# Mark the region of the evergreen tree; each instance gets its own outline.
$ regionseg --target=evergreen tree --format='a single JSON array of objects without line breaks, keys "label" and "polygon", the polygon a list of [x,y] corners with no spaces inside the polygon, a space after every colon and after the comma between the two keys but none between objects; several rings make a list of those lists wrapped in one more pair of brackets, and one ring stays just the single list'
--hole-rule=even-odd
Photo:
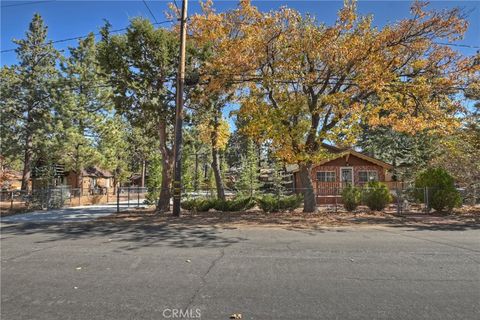
[{"label": "evergreen tree", "polygon": [[104,71],[108,76],[114,90],[114,100],[117,111],[129,119],[133,125],[145,127],[148,122],[148,127],[153,129],[157,138],[162,161],[162,181],[161,192],[157,207],[159,211],[168,211],[170,206],[173,154],[172,141],[174,117],[174,94],[171,90],[174,86],[176,71],[178,48],[177,38],[175,34],[165,29],[156,29],[147,19],[137,18],[132,20],[125,35],[111,35],[109,23],[102,30],[102,40],[99,45],[99,52],[98,57]]},{"label": "evergreen tree", "polygon": [[284,167],[282,163],[277,159],[273,159],[273,160],[270,166],[272,170],[272,183],[271,183],[274,194],[281,195],[285,192],[284,179]]},{"label": "evergreen tree", "polygon": [[4,145],[2,152],[10,156],[15,153],[23,154],[22,190],[28,191],[32,170],[32,165],[36,160],[50,157],[49,148],[52,141],[52,134],[55,128],[55,113],[52,109],[55,98],[55,89],[58,79],[58,72],[56,65],[59,54],[47,40],[47,28],[39,14],[35,14],[24,39],[14,41],[18,46],[16,51],[19,64],[8,67],[2,67],[1,77],[2,87],[2,96],[0,102],[1,108],[2,128],[1,132],[3,141],[10,141]]},{"label": "evergreen tree", "polygon": [[236,185],[236,187],[240,194],[252,196],[258,191],[261,186],[261,182],[259,180],[259,162],[258,153],[253,142],[250,139],[247,144],[246,152],[244,156],[242,156],[241,167],[239,174],[239,179]]},{"label": "evergreen tree", "polygon": [[[153,124],[151,123],[145,123],[145,127],[131,126],[130,131],[127,137],[128,152],[130,156],[129,161],[129,170],[134,173],[140,176],[140,186],[145,188],[146,180],[146,175],[149,167],[148,162],[153,160],[158,161],[162,161],[158,153],[158,139],[150,133],[154,130],[148,127]],[[161,173],[158,178],[161,180]]]},{"label": "evergreen tree", "polygon": [[242,156],[247,148],[247,146],[249,139],[241,130],[243,126],[245,121],[241,121],[243,120],[237,115],[235,118],[235,130],[230,134],[225,151],[225,155],[226,161],[229,167],[234,168],[239,168],[242,163]]},{"label": "evergreen tree", "polygon": [[128,122],[119,115],[115,115],[106,119],[105,124],[99,135],[98,146],[98,150],[102,155],[102,161],[101,166],[104,168],[112,171],[114,176],[114,188],[117,189],[122,182],[126,182],[131,175],[129,160],[131,159],[131,155],[129,151],[128,138],[132,130]]},{"label": "evergreen tree", "polygon": [[162,164],[161,159],[158,153],[153,153],[149,159],[147,168],[148,176],[146,183],[148,192],[146,198],[149,204],[156,204],[158,200],[160,194],[160,190],[162,181]]},{"label": "evergreen tree", "polygon": [[106,115],[111,112],[111,89],[107,86],[105,78],[101,76],[100,69],[96,57],[96,49],[94,35],[90,34],[87,38],[79,40],[78,47],[69,48],[70,56],[60,65],[63,74],[62,83],[63,90],[60,94],[58,110],[62,125],[62,130],[57,133],[58,145],[58,151],[62,162],[67,170],[73,170],[77,175],[76,188],[82,187],[82,169],[98,164],[101,160],[102,154],[98,152],[96,144],[100,130],[109,130],[104,127],[110,123],[104,121]]},{"label": "evergreen tree", "polygon": [[413,178],[416,172],[425,168],[436,153],[438,145],[435,145],[436,137],[431,135],[426,132],[420,132],[413,135],[394,131],[390,128],[386,127],[379,127],[373,128],[366,126],[364,129],[357,145],[367,154],[371,156],[391,164],[395,167],[394,177],[399,180],[409,180]]}]

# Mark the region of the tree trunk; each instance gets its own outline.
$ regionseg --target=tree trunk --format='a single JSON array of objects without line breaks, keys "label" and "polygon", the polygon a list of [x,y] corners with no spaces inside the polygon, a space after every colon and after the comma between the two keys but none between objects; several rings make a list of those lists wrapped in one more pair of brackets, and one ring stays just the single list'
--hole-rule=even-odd
[{"label": "tree trunk", "polygon": [[220,169],[218,149],[218,130],[219,124],[218,113],[216,112],[213,119],[213,129],[211,133],[212,158],[211,166],[214,173],[215,181],[216,185],[217,197],[218,199],[225,200],[225,192]]},{"label": "tree trunk", "polygon": [[162,155],[162,178],[160,194],[159,200],[157,206],[157,212],[166,212],[170,210],[171,189],[172,177],[172,165],[173,159],[167,155],[166,157]]},{"label": "tree trunk", "polygon": [[198,191],[199,183],[199,167],[198,150],[195,150],[195,164],[194,181],[194,191],[196,192]]},{"label": "tree trunk", "polygon": [[222,180],[221,173],[218,156],[218,152],[217,148],[212,148],[212,164],[211,164],[215,179],[218,199],[225,200],[225,194],[224,185]]},{"label": "tree trunk", "polygon": [[304,208],[303,212],[316,212],[316,202],[314,190],[312,182],[310,172],[311,174],[312,164],[300,164],[299,169],[299,175],[302,185],[304,197]]},{"label": "tree trunk", "polygon": [[83,186],[83,178],[82,171],[81,169],[77,169],[76,172],[76,188],[80,189],[80,191],[82,190]]},{"label": "tree trunk", "polygon": [[145,177],[146,167],[146,163],[144,159],[142,162],[142,167],[141,171],[142,169],[141,176],[141,187],[144,188],[145,186]]},{"label": "tree trunk", "polygon": [[160,194],[157,206],[157,212],[166,212],[170,210],[171,189],[172,175],[173,151],[168,148],[167,143],[167,130],[165,121],[160,121],[158,124],[158,132],[160,144],[160,150],[162,158],[162,178]]},{"label": "tree trunk", "polygon": [[115,177],[114,175],[112,185],[113,189],[113,193],[115,196],[118,192],[118,184],[116,176]]},{"label": "tree trunk", "polygon": [[29,183],[31,176],[31,169],[33,153],[33,139],[32,135],[29,131],[29,128],[27,128],[26,135],[25,145],[24,160],[24,164],[22,176],[21,190],[25,191],[28,195],[29,189]]}]

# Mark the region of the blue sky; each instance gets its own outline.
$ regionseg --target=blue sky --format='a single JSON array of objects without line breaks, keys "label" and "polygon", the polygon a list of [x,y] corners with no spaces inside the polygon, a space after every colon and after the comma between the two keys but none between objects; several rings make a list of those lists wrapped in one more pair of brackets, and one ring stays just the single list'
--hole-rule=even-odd
[{"label": "blue sky", "polygon": [[[28,0],[21,0],[17,1],[1,1],[1,50],[13,48],[12,38],[22,38],[34,13],[37,12],[41,14],[49,28],[49,39],[56,40],[84,35],[92,31],[97,32],[102,25],[104,19],[109,19],[114,29],[126,27],[131,17],[142,16],[153,19],[142,1],[46,1],[33,1],[27,5]],[[268,10],[284,5],[297,9],[303,13],[309,13],[316,16],[320,20],[330,24],[335,20],[337,11],[342,7],[344,1],[253,1],[261,10]],[[358,7],[361,14],[374,14],[375,23],[379,26],[408,17],[411,1],[359,1]],[[436,8],[450,8],[456,6],[464,8],[469,14],[470,27],[465,37],[460,43],[476,46],[480,46],[480,1],[432,1],[430,6]],[[146,1],[159,22],[166,20],[164,13],[170,1],[158,1]],[[6,52],[1,54],[1,64],[11,64],[16,62],[15,52]],[[216,1],[215,6],[220,11],[236,6],[237,1]],[[200,8],[198,1],[190,0],[189,13],[199,12]],[[75,40],[56,44],[57,48],[62,49],[75,45]],[[457,48],[467,55],[475,54],[476,48]],[[182,0],[177,0],[179,6]]]},{"label": "blue sky", "polygon": [[[145,5],[142,1],[120,1],[116,0],[108,1],[36,1],[20,0],[18,1],[1,1],[1,50],[7,50],[15,47],[11,40],[15,38],[23,38],[29,23],[34,13],[40,13],[49,27],[48,36],[50,40],[57,40],[85,35],[92,31],[97,33],[106,18],[112,25],[112,29],[119,29],[127,26],[131,17],[142,16],[154,20]],[[303,13],[308,13],[329,24],[335,21],[337,12],[343,6],[343,1],[252,1],[262,10],[267,11],[285,5],[298,10]],[[358,6],[360,14],[374,14],[374,23],[380,27],[386,24],[405,18],[409,16],[410,1],[359,1]],[[470,25],[464,39],[456,43],[480,47],[480,1],[431,1],[430,7],[438,9],[457,7],[461,7],[467,12]],[[155,1],[146,1],[158,21],[167,20],[164,13],[168,8],[168,3],[173,1]],[[16,63],[16,52],[2,52],[0,56],[1,65]],[[220,11],[235,7],[239,1],[215,1],[215,7]],[[198,1],[189,0],[189,13],[200,12],[200,7]],[[454,47],[466,55],[473,55],[479,49],[471,48]],[[69,46],[75,46],[76,40],[54,44],[59,49],[65,49]],[[179,6],[182,0],[176,0]]]}]

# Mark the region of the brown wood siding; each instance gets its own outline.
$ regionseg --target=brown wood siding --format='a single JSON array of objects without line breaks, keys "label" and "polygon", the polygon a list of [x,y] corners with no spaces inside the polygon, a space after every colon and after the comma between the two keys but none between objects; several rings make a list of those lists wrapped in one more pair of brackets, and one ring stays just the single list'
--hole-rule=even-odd
[{"label": "brown wood siding", "polygon": [[[359,171],[376,171],[378,176],[378,180],[386,183],[389,188],[394,188],[392,182],[385,182],[386,175],[385,177],[386,170],[383,167],[353,155],[350,155],[347,162],[346,156],[332,160],[321,165],[312,167],[311,176],[317,200],[317,204],[326,204],[341,203],[341,192],[344,186],[344,185],[340,180],[340,167],[353,167],[354,185],[360,186],[364,183],[359,183]],[[323,182],[317,181],[317,171],[331,171],[335,172],[335,182]],[[303,187],[299,178],[298,172],[294,173],[295,183],[295,188],[297,193],[301,193]]]}]

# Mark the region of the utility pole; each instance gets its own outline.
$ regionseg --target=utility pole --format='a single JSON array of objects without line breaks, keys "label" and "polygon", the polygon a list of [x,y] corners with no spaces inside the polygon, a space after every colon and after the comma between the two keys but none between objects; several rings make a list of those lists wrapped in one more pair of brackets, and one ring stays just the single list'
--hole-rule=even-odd
[{"label": "utility pole", "polygon": [[183,100],[185,73],[186,39],[186,21],[188,0],[182,0],[182,8],[180,24],[180,50],[176,92],[176,107],[175,130],[174,157],[174,168],[173,191],[173,216],[180,216],[180,208],[182,185],[181,179],[182,171],[181,173],[182,151],[182,137],[183,115]]}]

